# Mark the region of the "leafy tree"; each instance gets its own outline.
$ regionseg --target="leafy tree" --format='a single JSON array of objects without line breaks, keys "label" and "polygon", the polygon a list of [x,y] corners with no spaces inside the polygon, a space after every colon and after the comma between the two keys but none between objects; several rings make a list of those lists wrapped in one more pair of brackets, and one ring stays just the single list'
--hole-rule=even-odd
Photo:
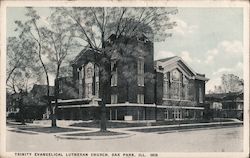
[{"label": "leafy tree", "polygon": [[[238,92],[243,91],[244,86],[244,82],[243,79],[241,79],[237,76],[233,74],[223,74],[221,77],[221,81],[222,81],[221,85],[214,86],[214,93],[221,93]],[[212,93],[212,91],[209,92]]]},{"label": "leafy tree", "polygon": [[222,80],[222,88],[225,93],[232,92],[238,92],[243,90],[244,81],[237,76],[233,74],[223,74],[221,78]]},{"label": "leafy tree", "polygon": [[[95,51],[92,52],[97,52],[102,54],[103,58],[97,62],[100,66],[100,79],[103,83],[103,86],[101,90],[102,100],[102,111],[103,111],[101,119],[101,132],[106,130],[105,118],[106,90],[109,85],[109,82],[112,76],[109,65],[113,56],[118,56],[120,60],[125,60],[129,58],[124,58],[124,54],[120,56],[121,51],[115,51],[118,47],[108,47],[107,44],[110,36],[113,35],[117,39],[125,36],[129,38],[133,38],[145,34],[151,40],[158,41],[164,40],[172,35],[166,30],[172,29],[176,24],[175,22],[170,20],[170,15],[176,14],[177,10],[174,8],[142,8],[102,7],[90,7],[86,8],[76,7],[71,8],[53,8],[53,16],[60,21],[63,26],[71,31],[72,36],[82,42],[82,44],[89,47]],[[127,66],[127,79],[130,79],[131,73],[128,73],[131,69]],[[118,48],[129,48],[125,45]],[[127,51],[131,52],[132,50]]]}]

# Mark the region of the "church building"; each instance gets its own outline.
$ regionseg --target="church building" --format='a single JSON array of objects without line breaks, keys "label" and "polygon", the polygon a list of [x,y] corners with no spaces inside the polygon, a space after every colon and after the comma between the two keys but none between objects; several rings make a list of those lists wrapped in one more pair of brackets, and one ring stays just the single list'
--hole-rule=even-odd
[{"label": "church building", "polygon": [[[204,74],[200,74],[196,72],[186,64],[184,60],[176,56],[154,61],[154,45],[145,35],[139,37],[129,38],[124,36],[117,38],[111,35],[106,45],[108,46],[119,45],[123,49],[116,49],[114,55],[110,57],[108,68],[111,75],[108,81],[108,86],[105,86],[105,91],[102,90],[104,88],[101,74],[102,68],[98,62],[103,59],[103,54],[90,48],[83,49],[71,63],[73,71],[72,76],[66,77],[62,77],[55,81],[55,85],[59,91],[57,115],[58,119],[81,120],[92,120],[99,119],[100,115],[100,103],[103,99],[102,96],[105,96],[106,106],[106,118],[109,120],[124,120],[128,121],[137,120],[170,120],[193,119],[200,119],[203,117],[205,92],[205,85],[208,80]],[[105,95],[101,94],[105,92]]]}]

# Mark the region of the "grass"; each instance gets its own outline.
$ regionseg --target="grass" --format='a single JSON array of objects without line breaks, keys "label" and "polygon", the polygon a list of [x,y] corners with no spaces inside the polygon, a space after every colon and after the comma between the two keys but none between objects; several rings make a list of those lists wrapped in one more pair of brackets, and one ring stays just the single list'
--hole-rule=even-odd
[{"label": "grass", "polygon": [[[143,123],[138,123],[134,122],[136,123],[120,122],[113,122],[107,121],[106,125],[108,129],[109,128],[119,128],[134,127],[142,127],[146,125]],[[98,121],[90,121],[92,122],[87,122],[75,123],[69,126],[80,127],[96,128],[98,128],[100,127],[100,122]]]},{"label": "grass", "polygon": [[[219,120],[213,120],[209,121],[205,120],[184,120],[176,121],[170,120],[172,121],[167,120],[169,121],[161,121],[146,123],[148,122],[123,122],[107,121],[107,125],[106,123],[107,128],[122,128],[137,127],[154,126],[168,125],[183,124],[200,123],[218,122],[219,122]],[[87,122],[75,123],[69,126],[82,127],[95,128],[99,128],[100,124],[99,121],[90,121],[92,122]],[[224,122],[228,122],[231,120],[225,119],[224,120],[220,120]]]},{"label": "grass", "polygon": [[26,131],[29,131],[41,133],[58,133],[65,132],[80,131],[85,131],[87,130],[79,129],[69,128],[53,127],[27,127],[29,128],[25,127],[19,127],[18,129]]},{"label": "grass", "polygon": [[126,133],[115,132],[111,131],[107,131],[101,132],[103,131],[96,131],[98,132],[93,132],[81,133],[67,134],[63,134],[66,136],[112,136],[119,135],[123,135]]},{"label": "grass", "polygon": [[170,131],[179,130],[197,129],[202,128],[217,127],[221,127],[234,126],[241,126],[241,124],[239,123],[234,123],[230,124],[218,124],[208,125],[204,125],[188,126],[182,126],[168,127],[152,128],[136,129],[131,129],[130,131],[142,132],[146,133],[155,132]]}]

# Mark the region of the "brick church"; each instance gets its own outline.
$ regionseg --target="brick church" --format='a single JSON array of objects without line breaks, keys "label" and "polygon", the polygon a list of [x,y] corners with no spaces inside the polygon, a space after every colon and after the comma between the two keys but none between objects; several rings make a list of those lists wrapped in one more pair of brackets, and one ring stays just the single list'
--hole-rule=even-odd
[{"label": "brick church", "polygon": [[[154,61],[154,44],[145,35],[134,38],[121,37],[117,38],[111,35],[106,45],[116,45],[121,44],[122,48],[133,46],[141,50],[127,53],[118,53],[112,57],[109,65],[111,75],[108,86],[105,91],[106,103],[106,118],[109,120],[170,120],[193,119],[199,119],[203,117],[204,110],[205,88],[205,84],[208,80],[204,74],[200,74],[196,72],[186,64],[184,60],[177,56],[167,58]],[[102,79],[100,76],[100,66],[96,61],[103,59],[101,54],[89,48],[86,48],[79,53],[71,63],[73,71],[72,76],[60,78],[54,82],[59,91],[57,115],[58,119],[79,120],[92,120],[99,119],[100,115],[100,106],[102,87]]]}]

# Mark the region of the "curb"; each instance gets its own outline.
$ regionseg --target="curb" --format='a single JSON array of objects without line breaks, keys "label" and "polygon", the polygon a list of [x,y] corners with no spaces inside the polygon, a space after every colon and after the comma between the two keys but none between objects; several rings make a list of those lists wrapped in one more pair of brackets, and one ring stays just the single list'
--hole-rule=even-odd
[{"label": "curb", "polygon": [[102,140],[115,139],[119,139],[131,137],[137,134],[127,134],[126,132],[126,134],[118,136],[70,136],[54,135],[54,136],[59,139],[64,139],[79,140]]},{"label": "curb", "polygon": [[[158,133],[156,132],[158,134],[172,133],[177,132],[182,132],[195,131],[204,130],[215,129],[230,128],[235,127],[239,127],[242,125],[238,124],[240,125],[236,125],[222,126],[217,126],[205,127],[195,128],[185,129],[173,130],[169,130],[158,132]],[[155,132],[151,132],[154,133],[155,133]]]},{"label": "curb", "polygon": [[17,129],[7,129],[8,131],[18,133],[29,134],[36,135],[40,134],[38,132],[28,131]]}]

